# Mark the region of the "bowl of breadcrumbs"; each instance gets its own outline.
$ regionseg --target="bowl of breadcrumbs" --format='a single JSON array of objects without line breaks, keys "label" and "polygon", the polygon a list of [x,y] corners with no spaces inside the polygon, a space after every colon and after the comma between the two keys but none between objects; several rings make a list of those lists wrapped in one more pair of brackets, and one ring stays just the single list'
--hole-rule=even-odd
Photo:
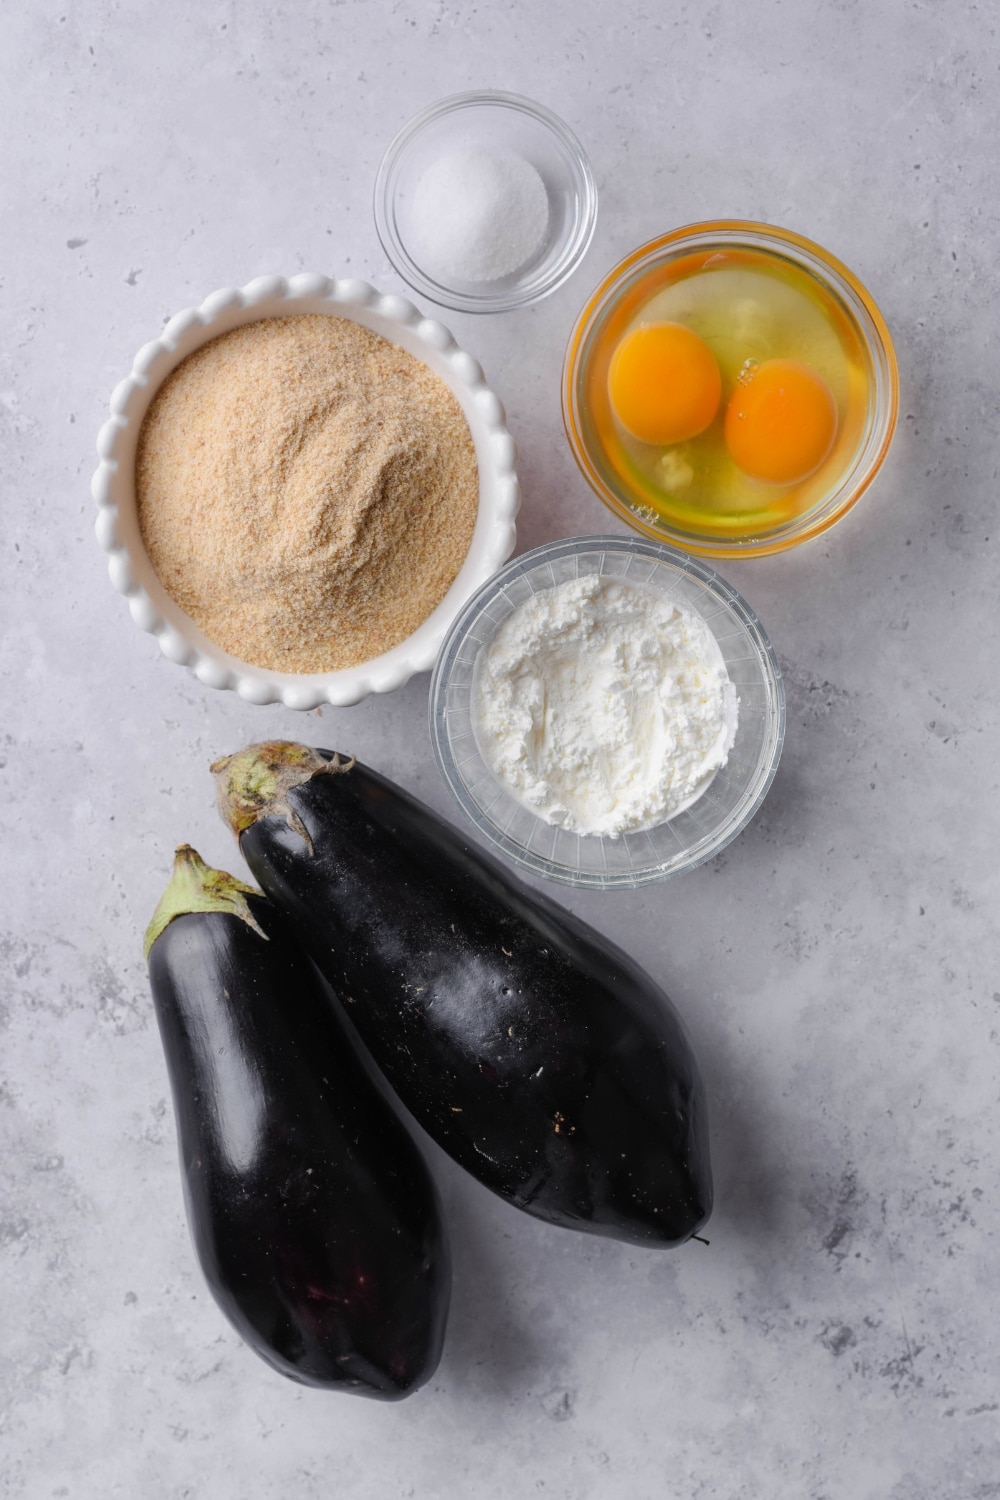
[{"label": "bowl of breadcrumbs", "polygon": [[156,636],[164,656],[191,669],[207,686],[234,690],[247,701],[307,709],[326,703],[345,705],[394,688],[433,664],[442,640],[464,603],[513,552],[519,495],[513,446],[499,399],[448,330],[401,297],[380,294],[365,282],[303,275],[261,278],[241,288],[225,289],[170,319],[159,338],[143,346],[111,398],[111,415],[98,436],[99,464],[92,482],[98,538],[108,554],[109,573],[139,626]]}]

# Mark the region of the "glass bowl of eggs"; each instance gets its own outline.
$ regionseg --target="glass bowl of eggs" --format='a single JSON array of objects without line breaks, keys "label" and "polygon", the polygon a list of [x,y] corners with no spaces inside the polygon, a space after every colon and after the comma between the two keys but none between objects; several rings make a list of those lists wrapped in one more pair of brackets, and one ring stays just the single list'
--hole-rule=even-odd
[{"label": "glass bowl of eggs", "polygon": [[563,416],[571,447],[585,478],[614,513],[640,533],[698,554],[720,558],[776,554],[824,532],[858,501],[887,457],[898,414],[898,372],[891,337],[875,301],[852,273],[821,247],[787,230],[741,221],[715,221],[675,230],[635,250],[606,277],[583,309],[569,341],[563,372]]}]

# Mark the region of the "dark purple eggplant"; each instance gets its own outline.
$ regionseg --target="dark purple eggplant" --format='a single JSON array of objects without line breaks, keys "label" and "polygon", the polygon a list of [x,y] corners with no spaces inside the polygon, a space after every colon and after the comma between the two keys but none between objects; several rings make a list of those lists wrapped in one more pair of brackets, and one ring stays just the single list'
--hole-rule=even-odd
[{"label": "dark purple eggplant", "polygon": [[221,871],[209,870],[189,846],[180,846],[172,879],[146,934],[149,976],[172,1088],[188,1223],[201,1266],[216,1301],[243,1339],[274,1369],[298,1382],[388,1399],[400,1398],[430,1378],[440,1358],[450,1290],[450,1260],[435,1188],[413,1141],[346,1034],[312,966],[282,929],[280,917],[260,894]]},{"label": "dark purple eggplant", "polygon": [[695,1234],[709,1217],[712,1196],[705,1097],[697,1066],[679,1017],[666,996],[626,955],[564,909],[530,890],[426,807],[373,771],[330,752],[277,742],[251,747],[214,765],[222,810],[253,873],[336,991],[358,1033],[401,1101],[436,1141],[485,1185],[536,1218],[645,1245],[677,1245]]}]

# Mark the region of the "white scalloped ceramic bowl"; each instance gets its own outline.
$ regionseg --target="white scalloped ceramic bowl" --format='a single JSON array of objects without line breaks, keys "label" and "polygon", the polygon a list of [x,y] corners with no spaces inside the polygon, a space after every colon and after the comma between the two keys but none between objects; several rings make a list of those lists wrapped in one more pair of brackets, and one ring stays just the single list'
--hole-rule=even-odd
[{"label": "white scalloped ceramic bowl", "polygon": [[[326,703],[342,707],[400,686],[415,673],[432,668],[445,633],[465,602],[513,552],[519,496],[515,446],[507,430],[503,405],[486,383],[480,365],[458,346],[449,330],[400,296],[384,295],[365,282],[304,274],[290,278],[262,277],[241,288],[222,289],[170,319],[158,338],[144,345],[135,356],[131,373],[115,387],[110,399],[111,415],[98,434],[99,463],[90,487],[98,508],[96,535],[107,553],[111,583],[126,596],[134,623],[156,636],[165,657],[190,669],[208,687],[233,690],[249,702],[307,710]],[[453,391],[469,423],[479,470],[479,508],[472,541],[465,561],[444,599],[414,633],[391,650],[356,667],[323,674],[281,674],[238,660],[211,642],[163,589],[147,555],[138,529],[133,465],[140,426],[155,393],[178,364],[198,347],[239,326],[265,317],[318,313],[353,319],[390,340],[426,364]]]}]

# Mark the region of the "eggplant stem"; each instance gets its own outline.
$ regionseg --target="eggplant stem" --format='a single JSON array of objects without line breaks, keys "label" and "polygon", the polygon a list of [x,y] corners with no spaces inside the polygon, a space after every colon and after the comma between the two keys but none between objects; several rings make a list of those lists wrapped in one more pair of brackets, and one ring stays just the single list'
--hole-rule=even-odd
[{"label": "eggplant stem", "polygon": [[215,779],[218,804],[221,815],[236,837],[263,817],[283,817],[288,825],[304,842],[311,855],[313,851],[312,840],[298,813],[288,802],[288,793],[319,774],[345,774],[356,765],[355,756],[346,761],[336,752],[325,752],[293,742],[271,741],[252,745],[214,762],[210,769]]},{"label": "eggplant stem", "polygon": [[263,899],[261,892],[226,872],[208,867],[191,845],[183,844],[177,847],[171,879],[156,908],[145,934],[144,955],[147,959],[154,942],[174,918],[190,913],[221,912],[233,915],[244,921],[267,942],[267,936],[254,917],[246,899],[249,894]]}]

